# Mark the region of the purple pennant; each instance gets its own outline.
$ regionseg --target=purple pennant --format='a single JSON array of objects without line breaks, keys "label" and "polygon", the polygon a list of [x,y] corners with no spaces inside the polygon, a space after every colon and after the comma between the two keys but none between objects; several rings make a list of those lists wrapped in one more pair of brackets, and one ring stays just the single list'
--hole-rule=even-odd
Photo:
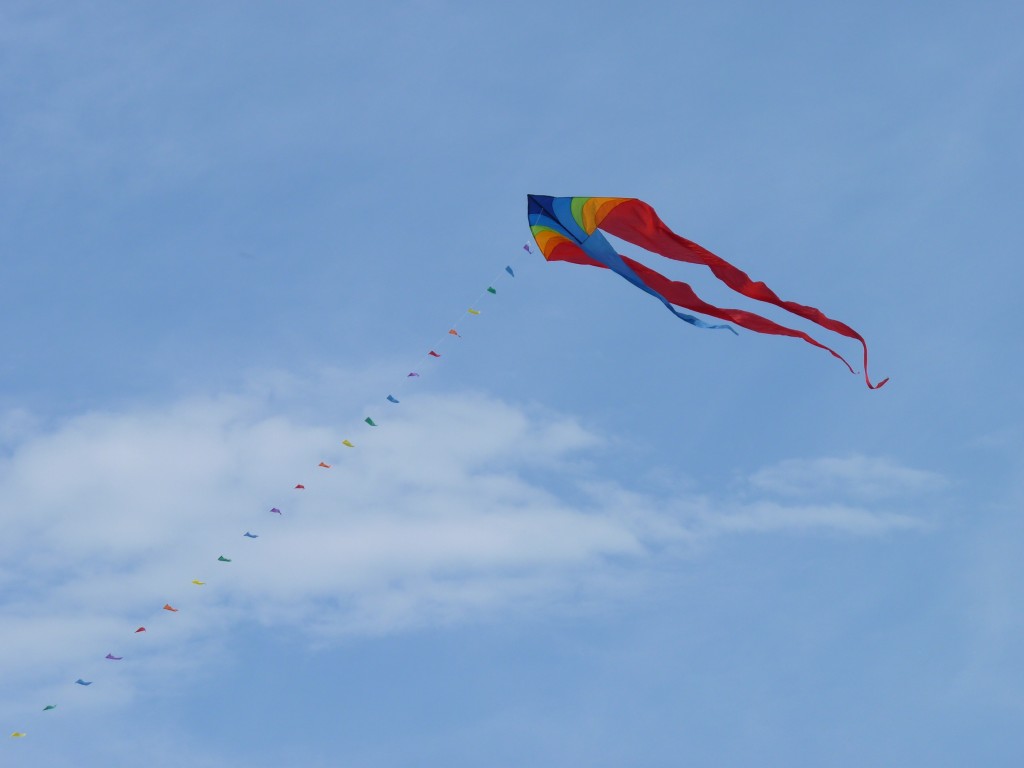
[{"label": "purple pennant", "polygon": [[271,514],[272,513],[280,515],[282,514],[281,510],[275,507],[270,510]]},{"label": "purple pennant", "polygon": [[529,245],[524,243],[523,248],[527,253],[528,253],[532,254],[532,250],[531,250]]},{"label": "purple pennant", "polygon": [[418,377],[421,375],[415,372],[411,372],[406,376],[409,377]]}]

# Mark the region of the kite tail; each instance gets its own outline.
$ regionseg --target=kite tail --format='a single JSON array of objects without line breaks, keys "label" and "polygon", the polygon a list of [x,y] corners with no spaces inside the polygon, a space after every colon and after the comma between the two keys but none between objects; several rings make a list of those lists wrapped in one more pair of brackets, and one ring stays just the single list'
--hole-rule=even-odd
[{"label": "kite tail", "polygon": [[704,302],[687,283],[670,279],[650,268],[623,255],[623,260],[632,268],[646,285],[672,303],[687,309],[722,319],[759,333],[799,338],[810,344],[826,351],[845,364],[852,374],[856,372],[847,360],[834,350],[801,331],[783,326],[756,314],[744,310],[721,308]]},{"label": "kite tail", "polygon": [[611,209],[599,224],[601,229],[615,236],[671,259],[708,266],[715,276],[735,291],[749,298],[773,304],[824,328],[859,342],[863,346],[864,376],[869,389],[878,389],[888,382],[887,378],[873,385],[868,374],[868,350],[866,342],[860,334],[845,324],[829,317],[817,308],[783,300],[762,281],[753,281],[746,273],[698,244],[676,234],[661,220],[651,206],[637,199],[628,199]]},{"label": "kite tail", "polygon": [[[670,301],[656,289],[647,284],[642,277],[620,268],[613,269],[627,280],[642,290],[653,296],[663,303],[667,309],[680,319],[695,327],[706,329],[725,329],[738,336],[736,331],[728,325],[712,324],[692,315],[681,312],[672,305],[686,306],[680,302]],[[602,269],[610,269],[609,266],[589,257],[578,248],[568,244],[563,244],[555,247],[547,258],[551,260],[566,261],[581,265],[593,266]],[[619,258],[631,265],[642,266],[620,255]]]}]

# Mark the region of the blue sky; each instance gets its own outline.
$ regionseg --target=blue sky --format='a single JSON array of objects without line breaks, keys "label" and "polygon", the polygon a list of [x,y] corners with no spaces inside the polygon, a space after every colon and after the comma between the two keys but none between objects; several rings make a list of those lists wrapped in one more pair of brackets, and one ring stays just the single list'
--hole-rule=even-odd
[{"label": "blue sky", "polygon": [[[7,2],[0,11],[0,392],[0,719],[7,766],[476,766],[1017,765],[1023,750],[1022,578],[1021,265],[1022,8],[1016,3],[745,3],[236,3],[153,5]],[[866,335],[882,391],[870,392],[831,357],[797,341],[692,329],[613,275],[526,255],[525,194],[640,196],[671,225],[794,300],[818,306]],[[670,264],[665,271],[723,302],[727,295],[697,268]],[[470,318],[463,312],[509,263],[517,270]]]}]

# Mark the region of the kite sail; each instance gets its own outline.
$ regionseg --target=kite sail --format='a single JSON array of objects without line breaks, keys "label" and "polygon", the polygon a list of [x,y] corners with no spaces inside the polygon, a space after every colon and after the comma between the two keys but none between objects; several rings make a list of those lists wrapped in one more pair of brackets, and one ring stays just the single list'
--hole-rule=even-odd
[{"label": "kite sail", "polygon": [[801,331],[789,328],[749,311],[717,307],[700,299],[688,283],[672,280],[643,264],[618,253],[604,235],[606,233],[670,259],[707,266],[715,276],[733,290],[749,298],[772,304],[831,331],[859,342],[863,348],[864,377],[868,388],[881,388],[889,379],[873,384],[868,375],[868,349],[863,337],[847,325],[831,318],[816,308],[780,299],[764,282],[755,282],[744,272],[701,246],[674,233],[648,204],[632,198],[584,197],[560,197],[528,195],[528,221],[537,244],[546,259],[611,269],[637,287],[659,300],[677,317],[696,327],[734,330],[729,324],[712,324],[676,308],[698,312],[759,333],[795,337],[827,351],[840,360],[854,373],[853,368],[840,354]]}]

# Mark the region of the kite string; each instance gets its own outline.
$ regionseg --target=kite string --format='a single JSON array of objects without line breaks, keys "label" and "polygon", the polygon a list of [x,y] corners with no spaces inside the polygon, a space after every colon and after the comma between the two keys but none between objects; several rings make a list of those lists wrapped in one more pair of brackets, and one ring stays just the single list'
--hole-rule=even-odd
[{"label": "kite string", "polygon": [[[487,297],[491,293],[488,288],[494,288],[516,277],[510,266],[506,266],[488,283],[488,287],[481,290],[467,306],[467,309],[460,313],[457,319],[448,326],[449,330],[440,335],[428,349],[434,351],[447,347],[452,341],[451,330],[458,331],[460,327],[460,321],[468,314],[472,315],[481,300]],[[423,378],[419,370],[411,370],[403,379],[397,390],[404,392],[409,383],[409,378]],[[457,338],[462,338],[460,334]],[[429,352],[425,353],[429,357]]]},{"label": "kite string", "polygon": [[[477,315],[481,313],[473,307],[479,305],[480,300],[489,294],[496,295],[498,290],[493,286],[503,284],[506,280],[506,276],[515,277],[511,266],[506,266],[476,297],[467,311],[472,314]],[[441,347],[450,340],[450,331],[458,329],[458,320],[450,326],[450,330],[440,337],[434,347]],[[20,739],[29,734],[21,730],[16,730],[11,733],[11,738]],[[161,610],[172,613],[180,612],[168,601]],[[125,656],[117,656],[109,652],[105,659],[113,661],[122,661]],[[78,678],[75,684],[85,687],[92,685],[93,681],[87,681],[82,678]],[[132,632],[134,634],[149,633],[144,623]],[[224,555],[218,555],[218,561],[226,563],[232,562],[233,558],[228,558]],[[207,583],[194,578],[191,583],[199,587],[204,587]],[[49,711],[57,708],[57,704],[46,704],[42,711]],[[244,536],[253,539],[259,538],[259,534],[253,534],[247,530]],[[281,510],[276,507],[271,507],[271,513],[281,514]],[[366,422],[371,426],[379,426],[368,417]],[[295,490],[304,490],[304,485],[300,483],[295,486]],[[320,466],[330,469],[330,465],[321,460]],[[530,254],[528,246],[523,247]]]}]

